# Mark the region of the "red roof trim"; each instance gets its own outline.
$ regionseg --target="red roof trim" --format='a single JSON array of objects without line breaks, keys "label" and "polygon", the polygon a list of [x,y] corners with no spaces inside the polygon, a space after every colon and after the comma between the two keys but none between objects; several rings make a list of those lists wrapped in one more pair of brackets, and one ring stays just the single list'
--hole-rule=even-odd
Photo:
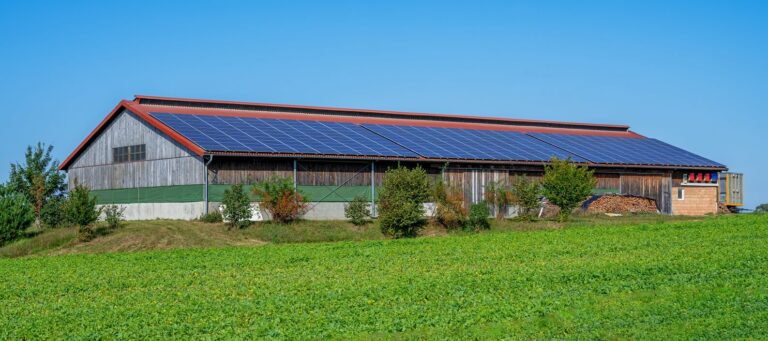
[{"label": "red roof trim", "polygon": [[585,129],[596,129],[603,128],[619,130],[628,130],[630,126],[624,125],[597,124],[574,122],[553,121],[543,120],[517,119],[447,114],[439,114],[382,110],[360,109],[329,107],[299,105],[277,104],[250,102],[230,101],[195,99],[154,96],[135,95],[134,102],[142,104],[142,100],[158,100],[184,102],[190,103],[250,106],[260,106],[280,108],[315,110],[370,114],[389,115],[404,118],[416,116],[424,118],[447,119],[459,119],[486,120],[490,122],[502,122],[522,124],[565,126],[573,126],[582,127]]},{"label": "red roof trim", "polygon": [[359,124],[376,124],[418,126],[486,130],[511,131],[524,133],[531,132],[566,134],[578,135],[607,136],[635,138],[644,137],[631,131],[615,131],[580,129],[530,126],[532,127],[503,125],[488,123],[471,123],[442,121],[412,120],[401,118],[387,118],[344,116],[273,112],[227,109],[215,109],[154,105],[138,105],[148,112],[196,115],[242,117],[293,120],[308,120],[328,122],[341,122]]},{"label": "red roof trim", "polygon": [[181,144],[200,157],[204,154],[204,150],[185,137],[177,133],[173,130],[152,117],[139,106],[132,102],[125,100],[121,100],[118,104],[99,124],[77,147],[59,166],[58,170],[66,170],[76,158],[105,127],[124,109],[126,109],[138,116],[151,125],[169,136],[175,141]]}]

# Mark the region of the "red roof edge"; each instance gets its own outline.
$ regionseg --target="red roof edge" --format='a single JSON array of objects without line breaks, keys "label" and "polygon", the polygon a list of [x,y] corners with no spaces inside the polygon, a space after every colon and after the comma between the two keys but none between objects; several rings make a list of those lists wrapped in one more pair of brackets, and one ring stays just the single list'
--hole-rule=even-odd
[{"label": "red roof edge", "polygon": [[393,111],[385,110],[358,109],[331,107],[279,104],[251,102],[229,101],[197,99],[153,96],[139,95],[135,95],[134,102],[141,104],[143,100],[171,101],[185,103],[230,105],[237,106],[259,106],[280,108],[343,112],[384,115],[407,118],[415,116],[423,118],[427,118],[448,120],[452,119],[461,120],[478,120],[501,123],[508,123],[526,125],[539,125],[566,126],[577,127],[583,129],[594,129],[627,131],[630,127],[626,125],[600,124],[573,122],[521,119],[515,119],[491,117],[425,113]]},{"label": "red roof edge", "polygon": [[108,124],[124,109],[126,109],[133,113],[152,126],[166,134],[174,140],[190,150],[194,154],[201,156],[206,152],[203,149],[154,118],[138,106],[133,102],[125,100],[121,100],[115,107],[99,124],[77,147],[59,166],[58,170],[66,170],[75,159],[92,141],[95,137],[99,135]]}]

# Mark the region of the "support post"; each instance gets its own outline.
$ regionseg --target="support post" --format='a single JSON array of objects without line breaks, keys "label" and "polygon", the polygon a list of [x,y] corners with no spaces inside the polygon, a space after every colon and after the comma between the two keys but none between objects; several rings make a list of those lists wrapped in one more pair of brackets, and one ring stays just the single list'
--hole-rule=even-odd
[{"label": "support post", "polygon": [[204,197],[204,214],[208,215],[209,211],[209,190],[208,186],[209,182],[208,175],[208,167],[213,159],[213,155],[208,155],[209,158],[207,162],[205,160],[205,156],[203,156],[203,162],[204,168],[203,166],[204,176],[204,189],[203,193]]},{"label": "support post", "polygon": [[371,161],[371,212],[371,216],[374,217],[376,216],[375,197],[375,161]]},{"label": "support post", "polygon": [[298,191],[297,190],[297,159],[294,159],[293,162],[293,182],[294,192]]}]

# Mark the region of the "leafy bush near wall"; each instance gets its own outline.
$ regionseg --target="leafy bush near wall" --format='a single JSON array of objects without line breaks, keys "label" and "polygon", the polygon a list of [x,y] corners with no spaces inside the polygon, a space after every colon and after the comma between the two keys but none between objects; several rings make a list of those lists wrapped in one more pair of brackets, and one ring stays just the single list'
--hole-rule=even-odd
[{"label": "leafy bush near wall", "polygon": [[255,195],[261,197],[261,206],[269,212],[273,221],[280,223],[289,223],[299,219],[306,213],[307,207],[304,196],[300,191],[296,190],[292,179],[287,177],[271,177],[253,186],[252,190]]},{"label": "leafy bush near wall", "polygon": [[49,199],[42,208],[40,215],[41,224],[48,228],[55,228],[68,225],[68,221],[65,210],[65,206],[67,199],[64,195],[60,196],[56,196]]},{"label": "leafy bush near wall", "polygon": [[529,220],[534,218],[536,210],[539,208],[540,203],[541,189],[541,185],[539,182],[530,180],[524,175],[517,178],[513,185],[512,184],[511,192],[514,198],[514,201],[518,206],[520,210],[519,217],[524,220]]},{"label": "leafy bush near wall", "polygon": [[220,223],[223,221],[223,217],[221,213],[217,209],[206,214],[200,215],[202,216],[198,219],[202,222],[207,223]]},{"label": "leafy bush near wall", "polygon": [[489,206],[486,202],[471,204],[469,216],[467,223],[467,228],[476,231],[489,229],[490,227],[489,217],[491,214]]},{"label": "leafy bush near wall", "polygon": [[430,182],[424,169],[419,166],[412,169],[401,166],[385,172],[382,188],[379,194],[379,216],[380,226],[384,234],[396,238],[416,236],[426,223],[423,204],[430,199]]},{"label": "leafy bush near wall", "polygon": [[350,202],[345,205],[345,217],[350,220],[351,223],[357,226],[364,225],[369,222],[371,218],[371,214],[369,206],[370,204],[365,197],[361,196],[356,196]]},{"label": "leafy bush near wall", "polygon": [[460,187],[446,186],[444,181],[440,180],[436,181],[433,187],[433,200],[436,206],[435,207],[433,218],[433,222],[448,229],[458,229],[465,226],[467,219],[467,211],[464,206],[464,194]]},{"label": "leafy bush near wall", "polygon": [[34,211],[32,206],[29,202],[26,197],[21,194],[4,190],[0,190],[0,206],[0,245],[18,238],[35,220]]},{"label": "leafy bush near wall", "polygon": [[224,205],[223,214],[223,218],[227,220],[230,228],[243,228],[249,225],[252,214],[250,206],[250,201],[241,184],[237,184],[232,186],[224,192],[222,203]]},{"label": "leafy bush near wall", "polygon": [[104,220],[107,224],[110,229],[114,229],[119,228],[124,220],[124,214],[125,208],[117,205],[111,204],[112,205],[107,205],[103,207],[103,211],[105,216]]},{"label": "leafy bush near wall", "polygon": [[575,208],[590,195],[596,184],[596,180],[593,175],[594,171],[589,169],[585,166],[578,166],[572,163],[570,158],[563,160],[553,157],[550,165],[545,165],[545,171],[542,183],[542,191],[544,196],[552,203],[560,207],[559,218],[561,222],[567,220]]},{"label": "leafy bush near wall", "polygon": [[78,240],[85,242],[89,241],[95,238],[95,233],[92,226],[98,219],[102,211],[96,207],[96,198],[90,195],[90,189],[82,184],[76,184],[74,188],[70,193],[69,198],[64,206],[65,215],[68,221],[78,226]]},{"label": "leafy bush near wall", "polygon": [[501,182],[491,181],[485,185],[484,192],[484,198],[487,203],[492,206],[495,213],[496,220],[501,220],[505,217],[505,213],[508,206],[513,203],[515,198],[512,194],[510,187]]}]

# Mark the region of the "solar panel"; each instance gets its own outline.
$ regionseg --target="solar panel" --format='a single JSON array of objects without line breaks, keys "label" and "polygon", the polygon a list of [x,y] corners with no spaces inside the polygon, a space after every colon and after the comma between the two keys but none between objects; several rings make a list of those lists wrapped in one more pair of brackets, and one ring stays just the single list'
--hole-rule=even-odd
[{"label": "solar panel", "polygon": [[562,148],[596,163],[605,163],[635,165],[659,165],[682,166],[704,166],[723,167],[723,165],[655,139],[647,138],[638,138],[603,136],[557,134],[539,133],[529,133],[529,135]]},{"label": "solar panel", "polygon": [[204,149],[210,151],[281,153],[372,156],[419,157],[415,153],[367,130],[356,124],[332,122],[288,120],[224,116],[155,113],[150,114]]},{"label": "solar panel", "polygon": [[533,138],[522,133],[505,131],[409,126],[364,124],[364,127],[393,141],[425,157],[434,158],[519,161],[548,161],[551,157],[566,158],[571,156],[574,161],[581,162],[586,162],[586,160]]}]

